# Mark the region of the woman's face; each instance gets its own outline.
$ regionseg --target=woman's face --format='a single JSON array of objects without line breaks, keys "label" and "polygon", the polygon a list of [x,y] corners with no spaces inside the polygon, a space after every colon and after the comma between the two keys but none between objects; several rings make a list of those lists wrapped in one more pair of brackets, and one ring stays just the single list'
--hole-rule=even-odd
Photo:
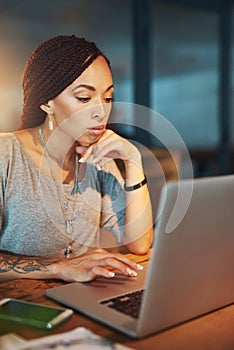
[{"label": "woman's face", "polygon": [[55,121],[58,127],[75,140],[76,140],[82,145],[87,146],[98,141],[103,133],[110,114],[113,98],[113,92],[114,92],[112,76],[110,69],[104,57],[99,56],[76,80],[54,99],[48,102],[53,112]]}]

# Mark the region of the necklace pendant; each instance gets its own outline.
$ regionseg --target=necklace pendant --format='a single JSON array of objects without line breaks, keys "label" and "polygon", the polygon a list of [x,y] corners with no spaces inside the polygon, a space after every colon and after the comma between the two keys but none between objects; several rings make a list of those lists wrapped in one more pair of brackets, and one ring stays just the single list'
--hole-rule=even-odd
[{"label": "necklace pendant", "polygon": [[65,250],[64,254],[65,258],[70,258],[71,256],[72,250],[70,246],[68,246]]},{"label": "necklace pendant", "polygon": [[69,235],[71,235],[73,231],[73,226],[71,222],[72,221],[67,220],[65,221],[66,229],[66,233]]}]

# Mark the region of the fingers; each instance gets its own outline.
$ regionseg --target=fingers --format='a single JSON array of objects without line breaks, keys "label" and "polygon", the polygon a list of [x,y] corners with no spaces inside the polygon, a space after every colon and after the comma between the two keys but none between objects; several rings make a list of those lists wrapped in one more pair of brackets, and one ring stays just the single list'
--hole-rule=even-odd
[{"label": "fingers", "polygon": [[[99,276],[107,278],[114,278],[116,271],[118,271],[129,277],[137,277],[138,272],[144,268],[142,266],[133,261],[121,254],[115,253],[110,253],[102,249],[98,249],[98,250],[91,252],[85,254],[81,256],[76,258],[70,259],[70,261],[66,261],[66,272],[68,272],[63,275],[63,279],[71,281],[74,280],[80,282],[87,282],[92,280]],[[69,274],[69,278],[68,278],[67,273]]]},{"label": "fingers", "polygon": [[114,149],[115,149],[119,148],[117,146],[113,144],[114,138],[113,140],[113,135],[116,139],[121,138],[111,130],[106,130],[97,142],[89,146],[90,147],[78,146],[76,148],[76,152],[82,155],[82,158],[78,161],[81,163],[85,163],[91,155],[93,155],[94,161],[95,164],[99,164],[100,168],[102,165],[102,158],[107,155],[107,153]]},{"label": "fingers", "polygon": [[129,259],[128,257],[123,254],[119,253],[106,253],[108,254],[115,259],[116,259],[126,265],[137,271],[138,270],[142,270],[143,268],[143,266],[142,266],[133,260]]},{"label": "fingers", "polygon": [[104,260],[103,263],[104,266],[110,267],[121,272],[125,275],[132,277],[137,277],[137,270],[131,267],[116,259],[112,258],[108,258]]},{"label": "fingers", "polygon": [[118,158],[120,155],[122,143],[120,140],[111,138],[106,140],[101,143],[96,144],[96,145],[93,150],[94,163],[100,163],[104,157],[113,158]]},{"label": "fingers", "polygon": [[133,260],[129,258],[125,255],[120,253],[111,253],[106,250],[102,248],[98,248],[98,249],[91,251],[83,255],[83,257],[86,257],[90,259],[88,260],[95,260],[100,263],[100,261],[104,261],[107,259],[114,259],[136,270],[140,270],[144,267],[142,267]]},{"label": "fingers", "polygon": [[103,266],[94,266],[92,269],[92,273],[96,276],[102,276],[108,278],[112,278],[116,275],[115,274],[114,272],[102,267]]},{"label": "fingers", "polygon": [[[88,147],[78,146],[76,148],[76,152],[82,155],[82,159],[81,157],[79,161],[81,163],[85,163],[87,161],[91,154],[92,154],[94,145],[92,145]],[[83,150],[83,152],[79,152],[81,151]]]},{"label": "fingers", "polygon": [[81,163],[85,163],[92,154],[93,156],[93,162],[98,166],[100,171],[102,164],[102,160],[104,157],[111,158],[116,159],[114,158],[119,158],[123,160],[127,160],[131,158],[136,153],[137,155],[140,154],[136,147],[128,141],[122,137],[112,131],[107,129],[105,131],[97,142],[91,145],[86,147],[82,146],[77,146],[75,151],[83,156],[79,161]]},{"label": "fingers", "polygon": [[125,255],[119,254],[113,254],[109,253],[105,254],[101,254],[101,255],[98,260],[96,265],[92,270],[92,272],[100,274],[105,277],[114,277],[114,272],[109,270],[109,269],[114,270],[112,269],[117,270],[121,272],[125,275],[132,277],[137,277],[138,271],[142,270],[143,268],[142,266],[124,256]]}]

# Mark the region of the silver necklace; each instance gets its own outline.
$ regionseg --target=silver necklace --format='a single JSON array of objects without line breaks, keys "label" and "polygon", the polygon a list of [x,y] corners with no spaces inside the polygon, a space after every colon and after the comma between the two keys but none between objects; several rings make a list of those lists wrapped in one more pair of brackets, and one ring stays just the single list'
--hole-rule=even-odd
[{"label": "silver necklace", "polygon": [[[69,206],[69,199],[67,199],[65,195],[62,196],[66,199],[66,203],[63,207],[62,202],[61,197],[61,192],[55,178],[54,171],[52,164],[51,158],[49,154],[43,134],[42,130],[41,125],[40,125],[38,130],[41,143],[45,152],[49,167],[50,171],[51,178],[53,179],[57,193],[62,214],[63,214],[63,220],[65,225],[65,229],[66,237],[71,235],[73,232],[73,225],[74,221],[71,217],[71,219],[65,218],[64,212],[63,208],[64,206],[65,211],[68,212]],[[71,192],[71,195],[75,195],[79,191],[78,174],[78,162],[79,158],[77,153],[76,152],[75,159],[74,185],[73,188]],[[64,253],[65,258],[70,258],[72,253],[72,244],[75,242],[71,239],[67,239],[67,244]],[[73,214],[74,212],[74,207],[73,209]]]}]

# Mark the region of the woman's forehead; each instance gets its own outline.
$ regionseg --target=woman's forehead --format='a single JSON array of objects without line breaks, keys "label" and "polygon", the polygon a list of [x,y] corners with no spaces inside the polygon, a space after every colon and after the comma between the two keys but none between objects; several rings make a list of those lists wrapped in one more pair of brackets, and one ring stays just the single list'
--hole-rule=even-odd
[{"label": "woman's forehead", "polygon": [[96,85],[105,86],[108,90],[113,87],[113,80],[111,71],[105,59],[106,58],[104,58],[100,56],[91,64],[87,68],[69,87],[70,89],[74,90],[78,88],[79,88],[79,86],[84,88],[89,87],[89,89],[95,88]]}]

